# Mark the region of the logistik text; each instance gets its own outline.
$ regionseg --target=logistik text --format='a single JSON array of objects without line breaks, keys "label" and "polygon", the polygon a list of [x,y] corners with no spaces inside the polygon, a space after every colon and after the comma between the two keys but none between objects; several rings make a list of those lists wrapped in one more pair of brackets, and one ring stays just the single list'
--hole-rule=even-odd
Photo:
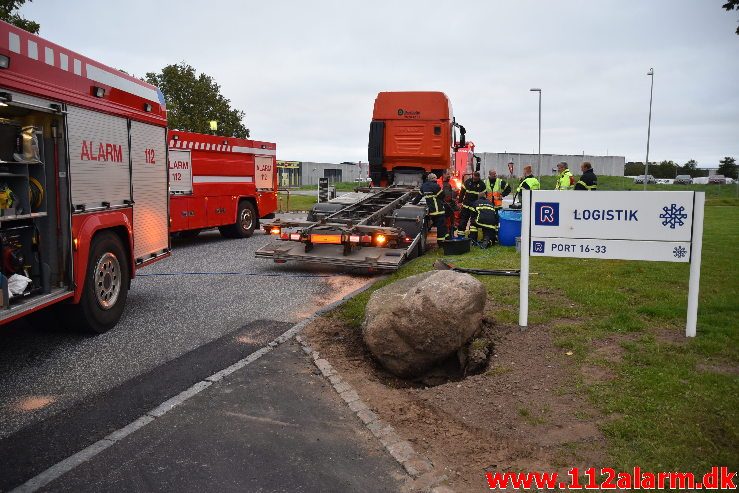
[{"label": "logistik text", "polygon": [[574,220],[581,221],[639,221],[637,216],[638,210],[628,209],[586,209],[580,210],[574,209]]}]

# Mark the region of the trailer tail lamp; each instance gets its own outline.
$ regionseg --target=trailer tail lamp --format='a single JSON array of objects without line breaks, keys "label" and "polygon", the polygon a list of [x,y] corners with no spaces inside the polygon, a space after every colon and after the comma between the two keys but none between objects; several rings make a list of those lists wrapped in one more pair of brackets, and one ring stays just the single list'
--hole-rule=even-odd
[{"label": "trailer tail lamp", "polygon": [[368,235],[366,235],[361,237],[361,243],[364,244],[371,244],[372,242],[372,237]]},{"label": "trailer tail lamp", "polygon": [[410,243],[412,242],[412,238],[407,236],[404,239],[404,240],[406,243]]},{"label": "trailer tail lamp", "polygon": [[281,232],[281,228],[276,226],[270,228],[270,234],[279,236]]},{"label": "trailer tail lamp", "polygon": [[280,236],[281,240],[288,240],[290,235],[287,233],[282,233]]},{"label": "trailer tail lamp", "polygon": [[361,242],[361,236],[359,235],[350,235],[349,238],[349,242],[352,243],[357,243],[357,244]]},{"label": "trailer tail lamp", "polygon": [[289,239],[293,241],[301,241],[301,237],[302,238],[300,233],[292,233],[289,235]]},{"label": "trailer tail lamp", "polygon": [[318,244],[338,244],[338,245],[342,244],[342,235],[331,235],[311,234],[310,239],[311,243]]},{"label": "trailer tail lamp", "polygon": [[374,239],[375,244],[378,246],[384,246],[387,242],[387,237],[383,234],[377,234]]}]

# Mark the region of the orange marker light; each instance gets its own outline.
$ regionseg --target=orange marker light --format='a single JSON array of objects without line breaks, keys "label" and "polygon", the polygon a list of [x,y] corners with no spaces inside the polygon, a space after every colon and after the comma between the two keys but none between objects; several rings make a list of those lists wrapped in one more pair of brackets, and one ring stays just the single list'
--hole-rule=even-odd
[{"label": "orange marker light", "polygon": [[74,238],[73,241],[73,248],[76,252],[78,250],[79,244],[79,240],[78,238]]},{"label": "orange marker light", "polygon": [[375,243],[379,246],[383,246],[387,241],[387,239],[385,235],[383,234],[377,234],[375,237]]},{"label": "orange marker light", "polygon": [[280,235],[281,231],[281,228],[279,227],[272,227],[270,230],[270,234],[275,235]]}]

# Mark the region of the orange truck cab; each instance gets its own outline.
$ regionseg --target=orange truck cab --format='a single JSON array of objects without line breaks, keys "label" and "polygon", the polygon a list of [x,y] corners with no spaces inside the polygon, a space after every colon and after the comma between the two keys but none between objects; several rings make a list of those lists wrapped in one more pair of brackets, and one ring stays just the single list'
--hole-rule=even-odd
[{"label": "orange truck cab", "polygon": [[441,176],[446,170],[460,179],[471,170],[474,145],[466,141],[464,127],[455,122],[450,100],[445,93],[436,91],[418,92],[381,92],[376,96],[369,135],[368,154],[371,180],[375,186],[387,186],[393,184],[409,184],[420,183],[429,172]]}]

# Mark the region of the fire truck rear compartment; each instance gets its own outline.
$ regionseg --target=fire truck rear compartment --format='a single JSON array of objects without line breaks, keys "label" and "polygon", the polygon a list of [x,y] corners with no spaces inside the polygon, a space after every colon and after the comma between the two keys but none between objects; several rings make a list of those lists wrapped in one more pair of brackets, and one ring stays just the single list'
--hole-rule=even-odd
[{"label": "fire truck rear compartment", "polygon": [[[33,106],[40,102],[29,98],[16,98],[5,106],[0,106],[0,272],[0,291],[2,295],[0,306],[0,320],[11,317],[18,313],[49,302],[70,293],[71,257],[69,194],[67,183],[66,143],[63,114],[54,111],[48,104]],[[15,274],[32,279],[23,293],[9,297],[7,282]]]}]

